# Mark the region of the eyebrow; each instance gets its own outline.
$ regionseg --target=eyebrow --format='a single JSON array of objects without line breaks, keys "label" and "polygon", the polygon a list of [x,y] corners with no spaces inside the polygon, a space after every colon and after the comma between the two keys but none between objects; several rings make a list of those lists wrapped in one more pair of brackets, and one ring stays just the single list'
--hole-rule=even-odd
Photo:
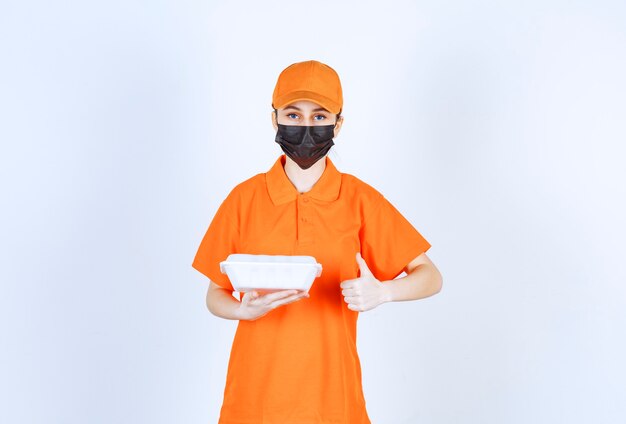
[{"label": "eyebrow", "polygon": [[[326,109],[321,107],[319,108],[313,109],[313,112],[319,112],[321,111],[329,113],[331,112]],[[288,106],[284,109],[293,109],[298,111],[302,111],[301,109],[295,106],[290,106],[292,105]]]}]

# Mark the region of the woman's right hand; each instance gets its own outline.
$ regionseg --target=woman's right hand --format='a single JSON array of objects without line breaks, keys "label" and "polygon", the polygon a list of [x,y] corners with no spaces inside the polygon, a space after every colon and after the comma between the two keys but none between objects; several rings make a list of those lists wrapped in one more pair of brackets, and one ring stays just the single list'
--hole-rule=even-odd
[{"label": "woman's right hand", "polygon": [[309,297],[309,292],[302,290],[284,290],[265,294],[261,294],[256,290],[244,293],[239,309],[241,319],[246,320],[255,320],[265,315],[275,308]]}]

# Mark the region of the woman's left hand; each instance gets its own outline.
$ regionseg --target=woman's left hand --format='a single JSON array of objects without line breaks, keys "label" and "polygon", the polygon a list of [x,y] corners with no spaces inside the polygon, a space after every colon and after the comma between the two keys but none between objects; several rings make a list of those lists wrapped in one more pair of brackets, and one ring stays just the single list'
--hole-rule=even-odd
[{"label": "woman's left hand", "polygon": [[348,304],[348,308],[352,310],[361,312],[370,310],[387,301],[387,296],[386,289],[383,283],[376,279],[369,269],[366,263],[358,251],[355,257],[359,266],[360,274],[358,278],[343,281],[340,285],[344,297],[344,301]]}]

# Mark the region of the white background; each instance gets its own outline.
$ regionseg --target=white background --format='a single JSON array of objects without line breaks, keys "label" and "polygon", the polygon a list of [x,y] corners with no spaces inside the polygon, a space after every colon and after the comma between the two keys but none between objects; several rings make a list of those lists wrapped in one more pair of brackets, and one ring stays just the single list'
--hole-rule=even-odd
[{"label": "white background", "polygon": [[212,316],[204,306],[208,279],[190,267],[194,254],[220,202],[235,184],[270,168],[280,151],[270,121],[271,94],[279,71],[293,62],[315,58],[335,67],[343,80],[345,125],[329,156],[341,171],[352,173],[381,191],[433,245],[428,253],[445,277],[442,293],[420,301],[386,304],[360,316],[358,341],[368,411],[374,424],[626,423],[625,383],[626,273],[626,183],[626,8],[621,1],[570,1],[295,2],[119,1],[83,2],[3,1],[0,16],[0,186],[2,194],[0,272],[0,422],[14,423],[216,423],[221,404],[228,356],[236,323]]}]

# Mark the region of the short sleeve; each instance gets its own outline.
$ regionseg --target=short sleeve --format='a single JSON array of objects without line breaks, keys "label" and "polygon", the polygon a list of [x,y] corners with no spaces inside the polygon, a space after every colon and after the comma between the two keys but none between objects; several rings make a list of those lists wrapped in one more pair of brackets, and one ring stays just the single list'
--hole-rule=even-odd
[{"label": "short sleeve", "polygon": [[373,207],[372,212],[365,216],[363,225],[360,232],[361,254],[376,278],[382,281],[396,278],[403,270],[406,265],[412,260],[429,249],[431,245],[415,228],[384,196],[380,195],[379,201]]},{"label": "short sleeve", "polygon": [[208,228],[202,239],[194,259],[191,266],[206,276],[212,281],[224,288],[229,290],[234,291],[232,284],[226,275],[221,273],[220,268],[220,262],[226,260],[229,254],[233,253],[237,253],[239,244],[238,211],[235,193],[231,192],[219,207]]}]

